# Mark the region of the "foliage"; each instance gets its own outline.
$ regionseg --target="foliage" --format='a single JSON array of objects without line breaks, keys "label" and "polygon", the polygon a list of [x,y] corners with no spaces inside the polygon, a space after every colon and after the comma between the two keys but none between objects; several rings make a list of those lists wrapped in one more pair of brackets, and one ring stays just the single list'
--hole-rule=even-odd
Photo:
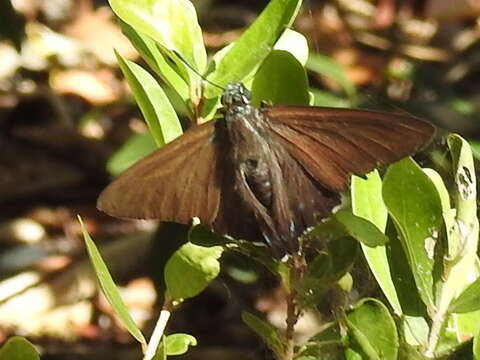
[{"label": "foliage", "polygon": [[[198,294],[218,275],[222,246],[237,250],[259,261],[280,278],[297,311],[316,309],[323,296],[333,289],[341,293],[344,301],[334,307],[335,319],[326,329],[298,347],[293,347],[292,340],[267,323],[253,315],[245,313],[242,318],[258,334],[279,359],[367,359],[438,358],[454,353],[468,339],[475,337],[472,356],[478,357],[479,309],[477,242],[476,185],[472,154],[468,142],[453,134],[448,139],[454,172],[454,185],[449,193],[439,174],[431,169],[423,169],[412,159],[408,158],[390,166],[382,181],[376,170],[364,179],[352,178],[352,213],[344,209],[304,237],[321,233],[328,241],[327,246],[308,262],[303,273],[296,273],[293,264],[270,259],[264,247],[232,240],[227,243],[212,239],[216,246],[201,246],[196,243],[196,231],[190,232],[190,242],[173,255],[165,271],[168,289],[164,311],[169,311],[184,299]],[[160,146],[178,136],[181,128],[175,111],[188,115],[193,122],[213,119],[219,106],[219,89],[210,83],[204,84],[200,75],[221,86],[233,81],[241,81],[253,89],[254,101],[268,100],[273,103],[287,99],[295,104],[311,103],[305,70],[306,42],[299,42],[300,34],[284,28],[292,23],[300,4],[299,0],[273,0],[245,33],[232,45],[220,50],[208,64],[196,15],[188,0],[156,0],[152,1],[110,0],[111,6],[123,22],[124,31],[150,67],[151,73],[117,55],[123,72],[141,109],[156,145]],[[348,293],[338,283],[346,276],[356,260],[359,246],[384,295],[389,307],[377,299],[365,298],[346,308]],[[113,307],[132,334],[142,343],[143,337],[126,313],[113,283],[92,241],[85,231],[85,239],[100,282]],[[331,77],[343,87],[346,102],[356,97],[356,90],[339,68],[330,60],[316,55],[307,62],[309,68]],[[161,341],[159,358],[187,351],[187,347],[170,349],[179,339]],[[171,336],[185,336],[182,340],[194,346],[195,340],[185,335],[176,334]],[[168,15],[182,13],[180,20]]]}]

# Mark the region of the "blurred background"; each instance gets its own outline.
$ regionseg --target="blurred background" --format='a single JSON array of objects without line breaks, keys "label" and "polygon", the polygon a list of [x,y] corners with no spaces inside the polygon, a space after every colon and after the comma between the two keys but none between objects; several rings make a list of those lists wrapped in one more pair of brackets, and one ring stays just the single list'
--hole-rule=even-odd
[{"label": "blurred background", "polygon": [[[76,215],[81,214],[92,236],[98,245],[136,321],[148,332],[161,304],[161,266],[174,246],[174,236],[164,229],[160,236],[154,223],[120,221],[99,213],[95,207],[96,197],[129,158],[152,147],[153,142],[137,141],[137,135],[146,133],[146,127],[116,64],[113,47],[127,59],[138,60],[138,54],[122,34],[106,1],[79,0],[4,0],[0,2],[0,184],[0,344],[13,334],[25,335],[40,347],[43,359],[92,359],[107,355],[109,359],[140,358],[139,347],[115,320],[105,300],[98,292],[96,281],[88,261]],[[307,36],[312,57],[307,65],[316,105],[380,108],[406,112],[432,122],[443,129],[460,133],[470,141],[478,159],[480,134],[480,0],[314,0],[305,2],[293,28]],[[190,333],[196,337],[202,346],[190,353],[189,358],[263,358],[264,348],[240,320],[240,310],[251,309],[264,313],[271,322],[282,328],[285,308],[275,281],[261,267],[227,255],[221,276],[200,296],[189,301],[172,317],[171,330]],[[207,48],[213,53],[236,39],[261,11],[268,1],[255,0],[194,0]],[[297,329],[306,336],[318,330],[318,319],[306,317]]]}]

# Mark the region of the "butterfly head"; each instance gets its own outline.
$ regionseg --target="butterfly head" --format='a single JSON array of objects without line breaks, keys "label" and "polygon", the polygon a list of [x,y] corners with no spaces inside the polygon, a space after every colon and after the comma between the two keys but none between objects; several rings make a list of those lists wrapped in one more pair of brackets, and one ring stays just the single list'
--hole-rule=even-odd
[{"label": "butterfly head", "polygon": [[227,85],[223,94],[221,98],[221,102],[223,106],[227,109],[232,108],[242,107],[246,106],[250,104],[251,96],[250,91],[244,87],[243,83],[237,82],[235,83],[231,83]]}]

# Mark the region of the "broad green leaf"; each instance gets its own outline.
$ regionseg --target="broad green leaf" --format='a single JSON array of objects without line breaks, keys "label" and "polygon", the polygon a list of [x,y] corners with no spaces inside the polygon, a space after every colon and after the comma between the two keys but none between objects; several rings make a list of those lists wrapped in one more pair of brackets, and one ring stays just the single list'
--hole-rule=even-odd
[{"label": "broad green leaf", "polygon": [[[406,343],[410,345],[425,348],[426,344],[427,344],[430,330],[429,324],[427,323],[426,318],[427,317],[402,315],[402,326],[403,330],[402,335],[405,340],[401,343]],[[413,279],[411,282],[414,283]]]},{"label": "broad green leaf", "polygon": [[89,257],[94,269],[104,295],[123,324],[133,337],[142,344],[146,344],[146,340],[141,332],[135,324],[126,307],[122,300],[113,280],[98,250],[86,229],[80,216],[78,216]]},{"label": "broad green leaf", "polygon": [[353,214],[348,210],[341,210],[334,214],[335,219],[343,225],[347,233],[354,238],[363,244],[367,246],[372,247],[383,246],[388,242],[388,238],[373,224],[369,221],[361,217],[357,216]]},{"label": "broad green leaf", "polygon": [[[352,210],[354,214],[369,221],[377,227],[379,231],[384,232],[387,224],[388,213],[382,198],[382,182],[377,169],[366,175],[366,180],[356,176],[352,176],[351,187],[351,192]],[[394,309],[396,314],[401,314],[402,312],[397,293],[392,278],[386,250],[385,246],[370,247],[363,243],[361,243],[362,250],[373,274],[390,304]]]},{"label": "broad green leaf", "polygon": [[128,168],[147,155],[158,148],[150,132],[142,134],[136,134],[130,137],[109,159],[107,165],[107,169],[110,174],[117,176]]},{"label": "broad green leaf", "polygon": [[40,357],[34,346],[26,339],[20,336],[15,336],[8,339],[6,343],[1,347],[0,352],[0,360],[39,360]]},{"label": "broad green leaf", "polygon": [[293,55],[304,67],[308,59],[309,50],[307,41],[304,35],[291,29],[287,28],[280,37],[274,46],[274,50],[282,50],[287,51]]},{"label": "broad green leaf", "polygon": [[449,319],[449,323],[445,326],[451,327],[454,332],[456,339],[460,344],[473,337],[480,331],[480,310],[479,310],[467,313],[450,314]]},{"label": "broad green leaf", "polygon": [[466,313],[478,310],[480,310],[480,278],[478,278],[473,282],[460,294],[461,295],[457,298],[450,304],[449,311],[453,313]]},{"label": "broad green leaf", "polygon": [[242,312],[242,319],[265,343],[277,356],[279,358],[283,358],[284,351],[284,344],[281,336],[276,328],[254,315],[247,312]]},{"label": "broad green leaf", "polygon": [[[279,50],[273,50],[266,58],[256,73],[252,86],[252,91],[253,97],[252,102],[255,106],[259,106],[262,100],[272,104],[293,105],[308,105],[309,100],[307,76],[304,69],[294,56],[287,51]],[[282,74],[281,78],[278,74]]]},{"label": "broad green leaf", "polygon": [[442,207],[441,201],[435,186],[429,178],[411,158],[406,158],[390,166],[384,178],[383,191],[383,199],[398,230],[408,262],[414,276],[419,293],[423,301],[432,312],[435,308],[434,283],[435,245],[443,226]]},{"label": "broad green leaf", "polygon": [[354,309],[346,315],[346,323],[349,333],[354,345],[352,348],[360,353],[365,354],[367,359],[384,360],[397,360],[399,342],[395,323],[387,308],[379,301],[375,299],[363,299]]},{"label": "broad green leaf", "polygon": [[191,335],[182,333],[178,333],[169,335],[164,338],[165,346],[165,351],[167,355],[180,355],[185,354],[188,350],[190,346],[196,346],[197,342],[196,338]]},{"label": "broad green leaf", "polygon": [[155,42],[148,36],[138,32],[128,24],[120,20],[120,24],[123,32],[129,39],[152,70],[167,84],[173,89],[184,102],[190,97],[189,86],[182,77],[182,76],[177,73],[174,65],[170,62],[168,62]]},{"label": "broad green leaf", "polygon": [[219,274],[220,266],[218,260],[222,254],[223,248],[219,246],[205,247],[192,244],[188,242],[175,252],[168,261],[165,267],[165,281],[167,289],[167,294],[176,301],[182,301],[188,298],[194,297],[204,290],[213,279]]},{"label": "broad green leaf", "polygon": [[345,360],[364,360],[364,358],[358,353],[352,349],[351,348],[347,348],[345,351]]},{"label": "broad green leaf", "polygon": [[[257,68],[270,52],[273,49],[274,45],[282,33],[293,21],[301,4],[300,0],[272,0],[257,18],[253,24],[249,27],[222,58],[217,62],[215,70],[206,78],[211,82],[223,86],[229,83],[237,81],[243,81],[245,77]],[[213,86],[207,84],[205,88],[205,98],[211,98],[220,94],[220,90]]]},{"label": "broad green leaf", "polygon": [[316,256],[313,261],[309,264],[305,278],[315,279],[323,283],[334,282],[338,280],[348,271],[349,271],[356,257],[358,246],[356,241],[349,237],[342,237],[330,242],[327,247],[328,254],[323,252]]},{"label": "broad green leaf", "polygon": [[201,73],[205,72],[207,58],[202,36],[202,32],[198,22],[196,12],[192,3],[188,0],[109,0],[110,5],[117,16],[136,30],[149,36],[164,47],[172,51],[176,51],[187,60],[189,64],[195,68]]},{"label": "broad green leaf", "polygon": [[[472,152],[467,142],[457,135],[449,135],[448,143],[452,156],[455,172],[455,185],[453,193],[456,211],[455,226],[453,230],[457,231],[457,236],[449,236],[448,253],[445,264],[447,272],[442,278],[443,283],[441,287],[440,300],[437,308],[441,311],[447,312],[447,308],[452,308],[451,301],[459,295],[472,280],[478,278],[477,255],[478,235],[479,227],[477,215],[476,183]],[[472,286],[460,295],[463,299],[459,304],[466,308],[472,303],[468,300],[474,296],[473,291],[478,291],[478,285],[474,282]],[[465,325],[469,324],[464,321]]]},{"label": "broad green leaf", "polygon": [[343,89],[348,96],[353,100],[356,96],[356,90],[354,85],[348,78],[344,70],[335,62],[331,58],[317,53],[318,54],[310,54],[309,58],[307,62],[306,67],[308,70],[313,71],[321,75],[329,78],[337,82]]},{"label": "broad green leaf", "polygon": [[450,256],[456,255],[463,258],[469,256],[469,263],[468,267],[472,268],[478,244],[478,230],[479,228],[477,215],[476,182],[475,170],[473,160],[473,156],[470,147],[467,142],[458,135],[453,134],[448,137],[448,143],[452,156],[455,172],[455,184],[454,199],[457,212],[456,220],[458,224],[458,229],[460,236],[460,244],[457,246],[458,250],[458,254],[450,254]]},{"label": "broad green leaf", "polygon": [[448,191],[440,175],[434,169],[423,169],[435,186],[440,197],[445,227],[445,232],[447,237],[445,254],[444,257],[451,260],[455,258],[457,252],[460,245],[460,240],[457,222],[456,221],[456,210],[451,208],[451,203]]},{"label": "broad green leaf", "polygon": [[151,133],[159,147],[171,141],[183,133],[178,117],[164,92],[155,79],[145,70],[138,65],[130,61],[124,59],[117,53],[117,58],[121,69],[127,80],[131,88],[135,98],[140,108]]},{"label": "broad green leaf", "polygon": [[333,241],[329,242],[326,251],[322,252],[318,255],[309,263],[306,274],[295,285],[298,295],[298,301],[306,308],[311,308],[317,306],[324,298],[326,292],[332,288],[338,286],[338,282],[344,277],[351,268],[358,252],[358,243],[352,238],[347,236],[338,238]]},{"label": "broad green leaf", "polygon": [[353,107],[353,102],[343,97],[337,96],[329,92],[321,90],[315,89],[309,89],[313,97],[313,101],[310,103],[315,106],[331,107],[335,107],[344,108]]},{"label": "broad green leaf", "polygon": [[[397,295],[401,308],[401,314],[410,321],[417,322],[422,322],[423,318],[427,312],[425,303],[421,298],[417,286],[414,275],[402,243],[401,237],[393,221],[388,221],[385,234],[389,237],[390,241],[386,247],[387,254],[390,271]],[[416,329],[419,325],[415,323],[412,329]],[[420,338],[416,332],[415,337]],[[407,326],[405,326],[405,330],[408,331]]]}]

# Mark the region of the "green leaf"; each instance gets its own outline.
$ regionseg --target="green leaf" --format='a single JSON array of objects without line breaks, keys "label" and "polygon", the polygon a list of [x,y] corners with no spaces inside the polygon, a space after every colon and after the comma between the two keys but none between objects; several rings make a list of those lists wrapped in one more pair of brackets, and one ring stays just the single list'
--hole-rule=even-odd
[{"label": "green leaf", "polygon": [[117,16],[136,30],[149,36],[167,49],[178,52],[183,57],[187,60],[189,64],[195,68],[201,73],[205,72],[207,58],[202,36],[202,32],[198,22],[195,9],[192,3],[187,0],[109,0],[110,5]]},{"label": "green leaf", "polygon": [[310,89],[313,99],[312,105],[316,106],[331,107],[348,108],[353,106],[353,102],[343,97],[337,96],[329,92],[321,90],[315,89]]},{"label": "green leaf", "polygon": [[[155,355],[152,360],[165,360],[167,359],[167,355],[165,349],[164,341],[161,341],[159,345],[156,350]],[[165,336],[164,337],[165,339]]]},{"label": "green leaf", "polygon": [[204,290],[213,279],[219,274],[220,266],[218,260],[222,254],[223,248],[219,246],[206,247],[195,245],[189,242],[185,244],[172,255],[165,267],[165,281],[168,295],[176,301],[182,301],[188,298],[194,297]]},{"label": "green leaf", "polygon": [[189,87],[185,80],[178,74],[174,66],[171,62],[168,62],[155,42],[149,37],[138,32],[128,24],[120,20],[120,24],[123,32],[132,43],[151,69],[167,84],[171,87],[184,102],[190,97]]},{"label": "green leaf", "polygon": [[[379,231],[384,232],[387,224],[388,212],[382,198],[382,182],[377,170],[367,174],[366,180],[356,176],[352,176],[351,189],[352,210],[354,214],[369,221],[377,227]],[[361,242],[363,252],[371,270],[387,299],[397,314],[401,314],[402,312],[397,293],[393,282],[386,250],[385,246],[370,247]]]},{"label": "green leaf", "polygon": [[457,244],[457,254],[450,254],[450,257],[457,255],[460,259],[468,255],[470,264],[466,267],[471,267],[476,257],[472,254],[476,254],[478,243],[478,233],[479,227],[477,215],[477,205],[476,178],[472,152],[468,143],[458,135],[453,134],[448,136],[448,143],[452,156],[455,172],[454,176],[455,180],[454,194],[453,196],[457,212],[456,220],[460,237],[460,244]]},{"label": "green leaf", "polygon": [[[255,76],[252,86],[252,102],[255,106],[259,106],[263,100],[272,104],[293,105],[309,105],[308,82],[306,73],[303,67],[291,53],[281,50],[273,50],[266,58],[260,67]],[[278,74],[282,74],[281,78]]]},{"label": "green leaf", "polygon": [[298,300],[303,307],[310,308],[317,306],[320,302],[324,300],[325,293],[333,287],[339,285],[338,283],[352,267],[358,252],[358,242],[348,236],[346,237],[341,237],[329,242],[326,251],[319,254],[310,262],[306,273],[298,283],[294,284],[298,294]]},{"label": "green leaf", "polygon": [[343,225],[347,233],[354,238],[366,246],[373,247],[385,245],[388,241],[388,238],[373,224],[369,221],[361,217],[353,215],[349,210],[341,210],[334,214],[335,219]]},{"label": "green leaf", "polygon": [[278,358],[282,358],[284,354],[284,344],[281,336],[276,328],[256,316],[252,314],[247,312],[242,312],[242,319],[265,343],[277,356]]},{"label": "green leaf", "polygon": [[379,301],[375,299],[364,299],[356,306],[354,310],[348,313],[346,317],[346,324],[353,343],[352,348],[356,351],[366,355],[365,359],[386,360],[397,360],[399,344],[397,330],[394,321],[387,308]]},{"label": "green leaf", "polygon": [[164,338],[165,344],[165,350],[167,355],[180,355],[185,354],[188,350],[190,346],[196,346],[197,342],[196,338],[191,335],[182,333],[178,333],[169,335]]},{"label": "green leaf", "polygon": [[411,158],[407,158],[390,166],[384,179],[383,190],[383,198],[399,232],[401,240],[421,298],[430,311],[435,311],[435,298],[433,293],[435,256],[435,245],[443,226],[442,207],[441,201],[435,186],[429,178]]},{"label": "green leaf", "polygon": [[308,59],[309,49],[307,40],[304,35],[291,29],[287,29],[283,33],[274,46],[274,50],[282,50],[287,51],[293,55],[304,67]]},{"label": "green leaf", "polygon": [[150,131],[158,146],[161,146],[171,141],[182,134],[182,128],[177,116],[167,97],[155,79],[145,70],[138,65],[130,61],[123,59],[117,52],[116,54],[120,67],[128,82],[145,119]]},{"label": "green leaf", "polygon": [[399,350],[398,359],[399,360],[428,360],[421,354],[420,350],[415,347],[410,345],[407,343],[401,343]]},{"label": "green leaf", "polygon": [[461,301],[455,300],[453,305],[449,303],[473,280],[478,277],[477,257],[478,235],[479,227],[477,215],[476,183],[473,156],[468,143],[457,135],[449,135],[448,143],[452,156],[455,172],[455,185],[453,193],[456,210],[455,226],[453,229],[458,236],[449,236],[447,266],[449,267],[448,275],[442,287],[442,303],[438,306],[442,309],[454,306],[465,309],[471,306],[471,299],[475,296],[474,292],[478,291],[478,285],[476,281],[460,295]]},{"label": "green leaf", "polygon": [[136,134],[130,137],[109,159],[107,165],[107,169],[110,174],[117,176],[138,161],[153,151],[157,149],[157,146],[150,132],[142,134]]},{"label": "green leaf", "polygon": [[0,360],[39,360],[40,357],[34,346],[26,339],[20,336],[15,336],[8,339],[6,343],[1,347],[0,352]]},{"label": "green leaf", "polygon": [[78,216],[89,257],[94,269],[104,295],[123,324],[133,337],[142,344],[146,344],[146,341],[140,330],[138,329],[129,313],[127,308],[123,302],[112,278],[98,250],[86,229],[80,216]]},{"label": "green leaf", "polygon": [[473,352],[474,360],[480,360],[480,330],[475,336],[473,342]]},{"label": "green leaf", "polygon": [[331,58],[317,53],[318,54],[310,54],[309,58],[307,62],[306,67],[308,70],[313,71],[321,75],[329,78],[337,82],[343,89],[350,99],[354,99],[356,96],[356,90],[354,85],[348,78],[343,68],[336,63]]},{"label": "green leaf", "polygon": [[480,310],[480,278],[477,278],[474,282],[469,285],[460,295],[459,297],[454,300],[451,304],[449,308],[449,312],[456,313],[466,313],[478,310]]},{"label": "green leaf", "polygon": [[[257,68],[270,52],[281,34],[292,22],[296,15],[301,4],[300,0],[271,0],[255,21],[229,49],[227,53],[219,60],[214,71],[207,78],[209,81],[222,86],[235,81],[242,81]],[[211,98],[220,94],[220,90],[212,85],[207,84],[205,88],[205,98]]]}]

